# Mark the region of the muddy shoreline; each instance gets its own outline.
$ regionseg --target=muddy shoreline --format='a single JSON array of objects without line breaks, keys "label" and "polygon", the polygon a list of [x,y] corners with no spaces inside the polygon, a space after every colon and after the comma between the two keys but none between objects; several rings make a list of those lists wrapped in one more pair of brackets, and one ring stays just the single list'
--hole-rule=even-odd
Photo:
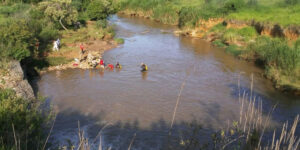
[{"label": "muddy shoreline", "polygon": [[[95,40],[91,41],[87,41],[82,44],[86,45],[86,49],[82,55],[80,51],[77,47],[78,50],[73,50],[70,52],[57,54],[51,54],[48,56],[53,57],[62,57],[70,59],[72,59],[72,61],[66,64],[63,64],[55,66],[51,66],[39,72],[40,74],[44,74],[50,71],[60,70],[71,69],[90,69],[95,68],[95,67],[90,65],[89,58],[90,56],[93,61],[97,61],[101,59],[103,54],[103,53],[114,48],[118,47],[118,44],[113,40],[107,40],[109,41],[101,40]],[[80,44],[81,43],[76,43],[72,45],[72,48],[76,49],[77,46],[78,48]],[[96,68],[100,68],[97,64]]]}]

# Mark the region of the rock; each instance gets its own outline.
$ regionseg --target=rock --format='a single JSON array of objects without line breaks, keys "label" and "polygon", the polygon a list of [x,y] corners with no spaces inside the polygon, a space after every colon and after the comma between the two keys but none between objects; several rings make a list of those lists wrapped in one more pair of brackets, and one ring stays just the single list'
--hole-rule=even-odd
[{"label": "rock", "polygon": [[12,61],[11,63],[10,61],[10,66],[8,70],[9,71],[9,75],[4,76],[1,78],[5,79],[5,82],[1,83],[0,82],[2,88],[13,89],[16,93],[17,96],[26,99],[33,99],[35,98],[33,90],[31,86],[28,82],[27,79],[25,79],[23,70],[19,62],[17,61]]},{"label": "rock", "polygon": [[17,80],[23,80],[24,76],[23,71],[19,62],[17,61],[12,61],[10,64],[9,70],[11,77]]},{"label": "rock", "polygon": [[19,81],[17,87],[15,89],[17,96],[20,97],[27,99],[33,99],[35,98],[33,90],[31,86],[28,82],[27,80],[21,80],[23,81]]}]

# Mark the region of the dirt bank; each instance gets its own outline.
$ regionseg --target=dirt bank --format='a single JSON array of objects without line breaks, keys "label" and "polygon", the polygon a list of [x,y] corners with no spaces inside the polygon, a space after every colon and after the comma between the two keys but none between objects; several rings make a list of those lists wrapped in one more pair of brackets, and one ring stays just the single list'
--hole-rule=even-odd
[{"label": "dirt bank", "polygon": [[[61,70],[70,68],[74,68],[89,69],[95,67],[90,63],[98,62],[101,58],[103,53],[108,50],[112,49],[118,46],[118,44],[113,38],[113,33],[110,32],[114,30],[108,28],[102,29],[96,26],[95,22],[89,21],[86,26],[76,31],[62,32],[61,47],[60,51],[56,52],[51,51],[51,52],[46,54],[46,58],[64,58],[67,60],[71,60],[67,63],[61,64],[54,63],[57,64],[44,69],[39,73],[44,73],[48,71],[57,70]],[[81,54],[80,45],[83,44],[84,48],[84,54]]]}]

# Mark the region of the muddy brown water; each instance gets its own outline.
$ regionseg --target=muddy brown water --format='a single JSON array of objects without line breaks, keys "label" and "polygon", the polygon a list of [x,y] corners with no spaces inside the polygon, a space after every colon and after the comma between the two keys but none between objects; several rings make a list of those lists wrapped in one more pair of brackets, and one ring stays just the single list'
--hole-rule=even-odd
[{"label": "muddy brown water", "polygon": [[[263,106],[266,113],[277,103],[277,108],[272,116],[274,121],[281,123],[287,120],[292,121],[296,115],[300,113],[300,103],[299,98],[280,93],[274,89],[271,82],[262,77],[263,70],[251,63],[239,60],[228,54],[222,49],[212,47],[211,44],[200,39],[174,36],[173,32],[176,28],[140,18],[132,18],[124,16],[113,16],[110,21],[115,24],[117,37],[125,38],[125,44],[106,52],[103,57],[105,62],[110,63],[120,62],[123,66],[122,70],[104,71],[94,69],[90,70],[72,69],[61,71],[53,71],[42,75],[38,82],[38,89],[40,93],[46,96],[58,113],[56,121],[51,137],[51,142],[60,145],[68,145],[69,141],[76,145],[79,121],[81,129],[85,131],[85,135],[95,146],[100,143],[98,134],[101,128],[107,124],[111,124],[104,129],[101,133],[103,147],[112,147],[112,149],[126,149],[135,132],[136,139],[133,145],[133,149],[162,149],[169,127],[177,97],[182,83],[187,78],[176,113],[175,124],[175,131],[183,124],[197,121],[206,129],[215,131],[223,127],[229,121],[238,120],[240,106],[237,99],[238,91],[238,79],[240,74],[241,90],[250,93],[251,73],[254,77],[254,94],[263,101]],[[142,61],[149,66],[149,71],[141,74],[139,66]],[[300,133],[298,128],[296,135]]]}]

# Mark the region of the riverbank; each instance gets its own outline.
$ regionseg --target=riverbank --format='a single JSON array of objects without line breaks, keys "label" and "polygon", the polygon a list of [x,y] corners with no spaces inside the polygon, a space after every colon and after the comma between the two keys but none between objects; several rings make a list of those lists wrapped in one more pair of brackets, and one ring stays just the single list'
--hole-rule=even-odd
[{"label": "riverbank", "polygon": [[[76,31],[62,31],[61,34],[62,35],[61,40],[61,47],[59,51],[52,51],[46,54],[45,59],[48,59],[51,65],[40,70],[40,73],[44,73],[48,71],[58,70],[62,70],[70,68],[90,69],[95,67],[91,65],[92,61],[98,61],[102,58],[102,54],[106,51],[114,48],[118,46],[117,39],[113,39],[114,33],[112,25],[104,29],[98,28],[95,21],[87,21],[86,27],[82,27],[82,28]],[[80,44],[84,44],[84,54],[81,55]]]},{"label": "riverbank", "polygon": [[[286,18],[290,15],[283,12],[277,20],[271,18],[276,14],[264,13],[261,9],[262,7],[275,8],[281,11],[286,9],[286,7],[290,7],[289,14],[293,14],[292,10],[298,10],[298,4],[292,6],[275,4],[266,4],[260,0],[255,6],[247,7],[248,4],[243,1],[227,1],[222,4],[218,4],[212,7],[210,3],[195,3],[192,5],[184,1],[179,3],[167,2],[148,3],[144,6],[134,3],[134,0],[127,0],[122,3],[122,8],[119,13],[128,15],[141,17],[168,24],[179,26],[180,30],[174,32],[174,34],[193,37],[202,38],[216,46],[225,48],[226,52],[230,53],[239,58],[249,61],[253,61],[258,65],[265,69],[264,76],[273,81],[274,87],[283,92],[292,93],[296,95],[300,95],[300,75],[299,70],[300,58],[298,54],[300,50],[299,44],[300,28],[297,18],[292,18],[290,22]],[[220,10],[229,12],[225,13],[217,12],[216,7],[220,7]],[[158,8],[164,5],[164,11]],[[233,8],[228,8],[230,3]],[[275,45],[271,43],[280,43]],[[256,14],[251,17],[252,13]]]}]

